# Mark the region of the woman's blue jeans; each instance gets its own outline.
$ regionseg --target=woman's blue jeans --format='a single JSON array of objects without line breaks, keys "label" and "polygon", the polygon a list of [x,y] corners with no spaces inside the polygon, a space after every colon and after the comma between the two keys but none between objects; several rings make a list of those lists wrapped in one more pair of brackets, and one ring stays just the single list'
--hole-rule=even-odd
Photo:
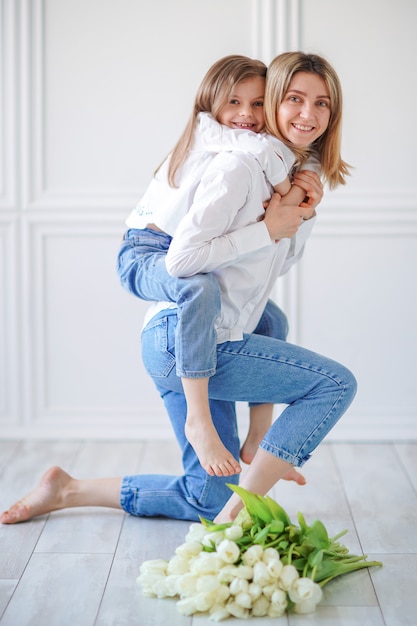
[{"label": "woman's blue jeans", "polygon": [[164,233],[146,228],[144,229],[130,229],[125,233],[118,257],[118,273],[122,286],[131,293],[144,300],[153,301],[167,301],[176,303],[178,315],[175,340],[176,372],[178,376],[190,378],[212,376],[216,368],[216,345],[215,320],[220,311],[220,289],[213,274],[199,274],[185,278],[173,278],[167,271],[165,261],[167,252],[172,238]]},{"label": "woman's blue jeans", "polygon": [[[296,466],[301,466],[348,408],[356,392],[356,381],[351,372],[339,363],[285,341],[286,331],[285,315],[275,305],[269,302],[256,332],[245,336],[242,341],[228,342],[217,345],[217,368],[209,383],[210,406],[215,426],[225,446],[238,458],[239,444],[234,401],[245,401],[252,403],[274,403],[287,405],[283,412],[273,423],[261,444],[264,450]],[[121,507],[131,514],[141,516],[162,516],[187,520],[198,520],[200,515],[213,519],[232,495],[226,483],[238,483],[238,475],[224,478],[209,476],[201,466],[184,433],[186,406],[181,383],[175,371],[175,340],[177,317],[175,310],[165,310],[151,320],[142,332],[142,355],[145,366],[163,399],[182,452],[184,472],[183,476],[151,475],[124,476],[121,491]]]}]

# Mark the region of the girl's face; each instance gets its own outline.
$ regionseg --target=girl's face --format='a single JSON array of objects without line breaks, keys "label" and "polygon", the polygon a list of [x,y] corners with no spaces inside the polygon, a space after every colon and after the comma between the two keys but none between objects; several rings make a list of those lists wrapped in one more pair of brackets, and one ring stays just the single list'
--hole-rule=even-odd
[{"label": "girl's face", "polygon": [[221,110],[216,119],[222,124],[234,129],[243,129],[250,130],[254,132],[260,132],[264,126],[264,119],[263,108],[265,84],[265,79],[257,76],[242,81],[236,85],[229,97],[228,102]]},{"label": "girl's face", "polygon": [[329,91],[324,80],[317,74],[299,71],[294,74],[289,87],[277,111],[277,125],[282,136],[296,146],[301,147],[311,144],[325,132],[328,126],[331,112]]}]

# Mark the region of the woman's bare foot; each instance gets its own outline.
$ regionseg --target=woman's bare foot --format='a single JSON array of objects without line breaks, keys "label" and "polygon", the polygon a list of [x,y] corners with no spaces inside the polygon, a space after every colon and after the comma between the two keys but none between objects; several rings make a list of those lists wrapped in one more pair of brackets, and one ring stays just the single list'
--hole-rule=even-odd
[{"label": "woman's bare foot", "polygon": [[304,476],[293,467],[282,477],[283,480],[292,481],[301,486],[305,485],[307,481],[306,480]]},{"label": "woman's bare foot", "polygon": [[1,514],[0,518],[0,522],[4,524],[12,524],[29,520],[34,517],[48,513],[51,511],[63,508],[68,505],[66,502],[66,494],[73,479],[65,471],[58,467],[54,466],[45,472],[38,485],[30,493],[14,504],[6,511]]},{"label": "woman's bare foot", "polygon": [[[243,445],[240,452],[240,456],[243,462],[247,464],[251,463],[260,444],[262,440],[264,435],[259,434],[258,438],[249,432],[248,436]],[[293,467],[282,477],[283,480],[292,481],[299,485],[305,485],[307,481],[304,476]]]},{"label": "woman's bare foot", "polygon": [[230,452],[223,444],[210,418],[202,420],[200,419],[195,420],[187,417],[185,425],[185,432],[187,439],[193,448],[202,466],[209,475],[214,476],[230,476],[241,472],[241,467]]}]

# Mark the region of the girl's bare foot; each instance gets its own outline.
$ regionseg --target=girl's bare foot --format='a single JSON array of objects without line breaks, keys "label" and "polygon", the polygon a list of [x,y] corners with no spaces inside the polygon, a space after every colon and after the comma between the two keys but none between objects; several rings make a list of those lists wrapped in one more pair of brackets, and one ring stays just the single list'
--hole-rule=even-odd
[{"label": "girl's bare foot", "polygon": [[241,467],[230,452],[223,444],[211,420],[195,420],[187,418],[185,425],[185,432],[187,439],[193,448],[202,466],[209,475],[214,476],[230,476],[241,472]]},{"label": "girl's bare foot", "polygon": [[52,467],[44,474],[39,483],[30,493],[14,504],[6,511],[1,514],[0,518],[0,522],[4,524],[12,524],[25,521],[37,516],[68,506],[65,501],[69,486],[74,479],[59,467]]},{"label": "girl's bare foot", "polygon": [[260,434],[258,438],[249,433],[240,451],[240,458],[244,463],[249,465],[252,461],[259,446],[263,438],[265,433]]}]

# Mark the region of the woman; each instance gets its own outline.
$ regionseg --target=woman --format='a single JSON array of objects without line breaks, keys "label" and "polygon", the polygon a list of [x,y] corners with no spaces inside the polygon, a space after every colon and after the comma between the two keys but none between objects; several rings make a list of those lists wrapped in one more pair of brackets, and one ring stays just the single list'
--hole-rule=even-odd
[{"label": "woman", "polygon": [[[264,212],[264,206],[272,193],[256,157],[245,152],[216,153],[208,160],[189,210],[177,228],[167,255],[167,268],[172,275],[184,277],[212,271],[220,286],[221,310],[216,329],[218,338],[216,371],[209,383],[210,408],[214,425],[225,447],[237,456],[240,449],[233,401],[267,404],[287,404],[286,408],[266,433],[241,484],[245,489],[264,494],[293,467],[300,467],[347,409],[356,393],[356,382],[352,374],[342,365],[305,349],[286,343],[285,316],[273,306],[274,314],[269,313],[268,299],[277,277],[287,271],[300,257],[314,222],[315,209],[322,196],[321,182],[313,172],[301,171],[296,176],[297,184],[305,190],[308,201],[299,206],[283,206],[275,193]],[[1,516],[2,523],[14,523],[54,509],[72,506],[95,505],[121,508],[137,516],[163,516],[197,521],[200,515],[222,522],[234,519],[243,504],[238,497],[231,494],[226,482],[237,482],[237,475],[229,477],[210,476],[202,467],[184,432],[186,409],[180,378],[175,374],[175,333],[177,314],[171,303],[158,303],[148,314],[142,336],[143,361],[165,404],[182,451],[184,476],[141,475],[93,480],[75,480],[58,467],[50,469],[35,490]],[[301,53],[287,53],[274,59],[268,71],[265,101],[265,115],[269,129],[298,153],[301,163],[305,156],[305,143],[315,148],[330,187],[343,182],[348,168],[340,156],[341,110],[342,102],[340,85],[333,68],[322,58]],[[274,326],[270,336],[262,335],[269,320]],[[182,164],[188,158],[186,147]],[[181,166],[178,184],[181,189]]]}]

